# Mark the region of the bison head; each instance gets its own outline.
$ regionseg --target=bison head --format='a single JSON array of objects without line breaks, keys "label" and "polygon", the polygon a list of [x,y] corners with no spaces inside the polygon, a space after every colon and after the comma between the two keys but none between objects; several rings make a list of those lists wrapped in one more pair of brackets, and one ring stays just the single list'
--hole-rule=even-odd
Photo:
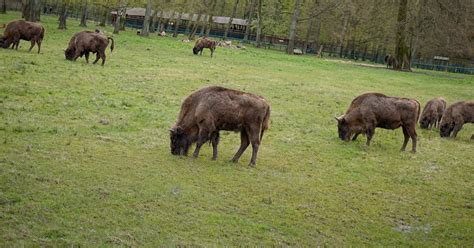
[{"label": "bison head", "polygon": [[338,132],[340,140],[349,141],[351,137],[351,130],[349,124],[343,116],[339,117],[336,117],[336,119],[338,123]]},{"label": "bison head", "polygon": [[170,145],[171,153],[174,155],[187,155],[189,148],[191,144],[190,139],[188,134],[186,134],[182,128],[178,126],[179,127],[173,127],[170,131]]},{"label": "bison head", "polygon": [[440,129],[440,136],[443,137],[450,137],[451,133],[454,129],[455,123],[453,122],[446,122],[442,121]]},{"label": "bison head", "polygon": [[65,55],[65,58],[68,60],[73,60],[75,55],[75,49],[73,48],[68,48],[64,51]]},{"label": "bison head", "polygon": [[430,123],[429,118],[425,116],[426,117],[423,117],[420,121],[420,126],[422,129],[426,129],[428,128]]},{"label": "bison head", "polygon": [[199,53],[200,49],[198,47],[194,47],[193,50],[193,54],[196,55]]}]

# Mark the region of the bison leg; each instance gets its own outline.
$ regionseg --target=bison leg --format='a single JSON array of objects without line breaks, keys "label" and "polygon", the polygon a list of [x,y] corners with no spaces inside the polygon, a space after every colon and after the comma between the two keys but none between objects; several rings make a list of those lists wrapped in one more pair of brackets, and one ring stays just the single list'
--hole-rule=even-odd
[{"label": "bison leg", "polygon": [[218,152],[217,148],[219,141],[219,132],[217,131],[218,132],[214,132],[211,136],[211,141],[213,149],[213,155],[212,160],[216,160],[217,158]]},{"label": "bison leg", "polygon": [[213,57],[214,49],[212,48],[210,48],[211,52],[211,59]]},{"label": "bison leg", "polygon": [[255,167],[256,163],[257,155],[259,149],[260,141],[260,136],[259,138],[260,132],[260,126],[256,126],[256,127],[251,128],[249,134],[250,141],[252,145],[252,154],[251,160],[248,166]]},{"label": "bison leg", "polygon": [[201,147],[208,139],[209,135],[209,133],[206,128],[199,127],[199,131],[198,138],[196,143],[196,147],[194,152],[193,155],[195,158],[198,157]]},{"label": "bison leg", "polygon": [[89,63],[89,54],[91,54],[87,51],[85,54],[86,63]]},{"label": "bison leg", "polygon": [[96,55],[96,58],[94,62],[92,63],[95,64],[96,64],[100,58],[100,56],[98,52]]},{"label": "bison leg", "polygon": [[402,128],[404,136],[404,141],[402,146],[400,150],[401,151],[405,151],[407,144],[409,140],[410,135],[409,134],[407,129],[403,126],[402,127]]},{"label": "bison leg", "polygon": [[408,127],[407,129],[408,133],[412,140],[412,152],[415,153],[416,153],[417,139],[417,135],[415,127],[414,126],[412,127]]},{"label": "bison leg", "polygon": [[456,124],[454,127],[452,137],[455,138],[456,138],[457,134],[462,128],[463,125],[461,124]]},{"label": "bison leg", "polygon": [[29,53],[31,51],[35,44],[36,43],[34,39],[31,40],[31,45],[28,51]]},{"label": "bison leg", "polygon": [[40,53],[42,40],[40,39],[38,40],[36,41],[38,42],[36,42],[38,46],[38,55]]},{"label": "bison leg", "polygon": [[100,52],[100,56],[102,60],[102,64],[100,65],[104,66],[106,58],[105,52]]},{"label": "bison leg", "polygon": [[238,162],[238,161],[243,153],[247,148],[248,147],[250,142],[249,141],[248,135],[246,130],[244,128],[241,132],[241,143],[240,147],[237,152],[234,156],[231,161],[235,163]]},{"label": "bison leg", "polygon": [[368,130],[366,132],[367,141],[366,144],[368,146],[370,146],[370,143],[375,131],[374,128],[368,128]]}]

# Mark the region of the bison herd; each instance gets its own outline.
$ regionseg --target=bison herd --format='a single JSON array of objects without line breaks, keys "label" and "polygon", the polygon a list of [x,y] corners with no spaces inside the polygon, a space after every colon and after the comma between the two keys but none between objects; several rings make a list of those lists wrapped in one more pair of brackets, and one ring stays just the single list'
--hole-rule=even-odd
[{"label": "bison herd", "polygon": [[[96,59],[93,63],[97,63],[99,59],[102,59],[102,65],[105,64],[106,57],[105,52],[110,40],[112,43],[110,47],[112,53],[114,46],[114,42],[113,38],[109,37],[97,30],[95,32],[89,31],[82,31],[75,34],[73,36],[70,40],[67,48],[65,51],[65,59],[74,61],[79,57],[85,56],[86,62],[88,63],[89,54],[92,53],[96,54]],[[45,33],[45,29],[41,24],[20,20],[16,20],[8,23],[5,28],[3,36],[0,36],[0,47],[5,48],[10,48],[18,50],[20,40],[31,41],[31,46],[29,50],[30,52],[36,43],[38,47],[38,53],[40,53],[41,45]]]},{"label": "bison herd", "polygon": [[[198,156],[202,145],[208,142],[213,146],[213,160],[217,159],[217,150],[220,130],[240,132],[241,144],[231,161],[237,162],[250,144],[252,145],[252,154],[249,166],[255,166],[259,148],[264,133],[269,127],[270,105],[263,97],[253,94],[216,86],[201,89],[191,94],[184,100],[176,123],[170,130],[170,146],[172,155],[187,155],[190,147],[195,143],[194,157]],[[441,137],[455,137],[465,123],[474,123],[474,101],[465,101],[457,102],[448,107],[444,98],[435,98],[427,102],[422,112],[418,101],[413,99],[387,96],[379,93],[365,93],[355,98],[344,115],[336,117],[339,139],[347,141],[357,139],[358,135],[365,134],[369,146],[375,132],[375,128],[393,129],[402,128],[404,136],[403,144],[400,150],[404,151],[409,140],[412,139],[412,152],[416,152],[417,140],[416,125],[418,121],[422,129],[439,128]],[[66,59],[74,61],[78,58],[84,56],[88,64],[90,52],[97,55],[94,64],[101,58],[103,66],[106,59],[105,51],[111,40],[110,51],[114,50],[114,40],[97,30],[93,31],[82,31],[74,34],[64,52]],[[45,31],[41,24],[20,20],[7,23],[3,36],[0,36],[0,47],[18,49],[20,40],[31,41],[30,52],[36,43],[39,54]],[[217,42],[202,38],[197,41],[193,49],[193,54],[200,54],[204,48],[210,48],[212,57]],[[387,56],[386,60],[390,66],[394,66],[396,62],[392,56]]]}]

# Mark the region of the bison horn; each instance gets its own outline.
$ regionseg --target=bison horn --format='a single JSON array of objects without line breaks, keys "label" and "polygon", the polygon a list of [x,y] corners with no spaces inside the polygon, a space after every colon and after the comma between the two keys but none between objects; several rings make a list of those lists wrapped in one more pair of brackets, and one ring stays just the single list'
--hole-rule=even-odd
[{"label": "bison horn", "polygon": [[339,122],[340,122],[344,119],[344,115],[343,115],[339,117],[333,117]]}]

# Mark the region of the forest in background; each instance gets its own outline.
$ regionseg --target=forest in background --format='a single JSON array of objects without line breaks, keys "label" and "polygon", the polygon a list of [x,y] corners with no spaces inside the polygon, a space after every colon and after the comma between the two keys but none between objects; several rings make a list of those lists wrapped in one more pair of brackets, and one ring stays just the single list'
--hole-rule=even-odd
[{"label": "forest in background", "polygon": [[[30,0],[14,1],[0,0],[0,11],[6,11],[7,7],[22,10],[26,19],[35,20],[48,8],[59,15],[59,28],[65,28],[68,16],[81,17],[83,26],[87,26],[87,19],[95,19],[103,25],[111,21],[111,11],[117,11],[122,17],[116,21],[117,31],[124,29],[125,9],[133,7],[147,8],[147,28],[163,21],[156,15],[161,11],[184,13],[212,16],[226,16],[245,19],[251,24],[245,38],[254,37],[258,46],[265,42],[264,37],[280,37],[285,39],[288,53],[292,54],[295,48],[310,47],[317,51],[322,45],[331,46],[339,53],[352,54],[356,51],[373,54],[377,53],[392,54],[397,58],[399,70],[410,70],[410,60],[415,58],[418,60],[431,59],[435,56],[449,57],[451,62],[468,66],[472,66],[474,55],[474,1],[462,0],[294,0],[120,0]],[[192,27],[202,27],[209,29],[212,23],[205,20],[192,23]]]}]

